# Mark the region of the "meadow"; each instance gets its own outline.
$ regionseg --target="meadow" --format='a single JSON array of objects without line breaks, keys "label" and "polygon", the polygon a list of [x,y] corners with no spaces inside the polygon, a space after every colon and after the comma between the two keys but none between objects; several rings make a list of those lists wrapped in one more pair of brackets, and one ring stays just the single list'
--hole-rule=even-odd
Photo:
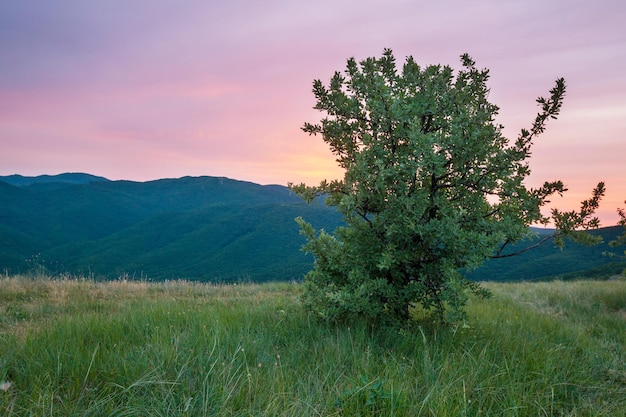
[{"label": "meadow", "polygon": [[0,277],[0,416],[495,416],[626,416],[626,280],[485,284],[495,295],[489,300],[472,300],[468,309],[470,320],[446,330],[422,320],[405,329],[373,329],[360,322],[333,327],[318,323],[298,306],[299,283],[217,285],[178,281],[155,283],[118,280],[103,283],[88,279],[12,276]]}]

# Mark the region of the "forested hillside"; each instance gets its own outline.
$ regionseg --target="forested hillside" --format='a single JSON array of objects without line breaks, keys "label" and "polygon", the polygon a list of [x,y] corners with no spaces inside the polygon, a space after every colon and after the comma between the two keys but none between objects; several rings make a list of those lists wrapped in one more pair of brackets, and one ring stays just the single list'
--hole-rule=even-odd
[{"label": "forested hillside", "polygon": [[341,222],[335,211],[322,204],[307,205],[283,186],[265,186],[223,178],[207,177],[168,179],[147,182],[111,181],[75,175],[70,177],[35,179],[21,179],[13,186],[0,177],[0,267],[12,274],[35,268],[45,268],[52,273],[64,272],[113,278],[123,275],[159,280],[179,278],[228,281],[241,280],[299,279],[311,267],[312,259],[299,250],[304,241],[293,218],[303,215],[322,227],[333,228]]},{"label": "forested hillside", "polygon": [[[487,260],[482,267],[467,274],[471,279],[495,281],[543,280],[557,278],[565,280],[575,278],[607,278],[620,274],[626,267],[626,260],[619,256],[615,257],[607,255],[616,251],[607,244],[625,231],[619,226],[601,228],[590,232],[596,235],[602,235],[603,243],[593,246],[586,246],[574,243],[566,239],[565,247],[561,250],[549,241],[525,253],[507,258]],[[535,240],[521,242],[511,247],[509,251],[511,253],[534,244]],[[536,239],[540,239],[542,234],[549,232],[544,229],[535,229]]]},{"label": "forested hillside", "polygon": [[[11,274],[45,270],[48,274],[65,273],[111,279],[123,277],[157,280],[180,278],[207,281],[256,281],[301,279],[312,266],[313,259],[300,250],[304,241],[294,220],[299,215],[317,227],[331,231],[341,223],[339,214],[319,201],[309,206],[283,186],[273,185],[266,186],[224,178],[208,177],[189,177],[146,182],[114,181],[86,174],[63,174],[58,176],[25,177],[19,176],[0,177],[0,271]],[[605,243],[591,248],[568,243],[562,252],[549,242],[520,256],[489,261],[484,266],[468,274],[472,279],[501,281],[546,279],[556,275],[562,278],[584,275],[607,277],[619,273],[626,265],[622,259],[604,256],[608,242],[622,232],[622,227],[612,227],[596,231],[604,236]]]}]

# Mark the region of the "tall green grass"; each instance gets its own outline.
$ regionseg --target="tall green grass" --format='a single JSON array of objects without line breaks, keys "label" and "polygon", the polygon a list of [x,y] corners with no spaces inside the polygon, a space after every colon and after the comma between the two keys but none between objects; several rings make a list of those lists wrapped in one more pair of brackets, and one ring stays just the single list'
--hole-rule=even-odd
[{"label": "tall green grass", "polygon": [[626,416],[626,281],[488,284],[495,295],[492,300],[472,302],[469,307],[470,321],[453,329],[441,329],[424,322],[403,330],[375,330],[361,323],[331,328],[315,322],[301,310],[297,300],[301,290],[299,284],[281,283],[222,286],[183,282],[157,283],[119,281],[102,283],[81,279],[6,277],[0,279],[0,415],[14,416],[384,416]]}]

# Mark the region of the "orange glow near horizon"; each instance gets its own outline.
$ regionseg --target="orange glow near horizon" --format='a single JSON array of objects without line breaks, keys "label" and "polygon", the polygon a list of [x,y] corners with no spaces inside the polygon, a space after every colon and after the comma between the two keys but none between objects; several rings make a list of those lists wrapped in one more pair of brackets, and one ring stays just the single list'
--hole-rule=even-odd
[{"label": "orange glow near horizon", "polygon": [[546,131],[534,144],[529,185],[538,187],[543,181],[561,179],[569,189],[563,198],[553,198],[553,205],[565,210],[575,210],[600,180],[606,183],[607,193],[598,212],[604,227],[617,223],[617,207],[626,207],[626,171],[623,157],[626,153],[626,33],[622,27],[626,16],[626,4],[620,0],[603,0],[599,3],[529,0],[523,4],[485,0],[483,13],[467,2],[428,3],[392,1],[384,4],[369,0],[337,2],[329,0],[314,3],[279,1],[268,4],[245,0],[234,3],[206,2],[155,2],[140,0],[123,6],[108,2],[72,2],[61,5],[43,2],[36,7],[19,1],[0,4],[0,17],[12,24],[0,25],[0,51],[4,59],[0,71],[0,175],[32,175],[85,172],[113,179],[141,181],[188,176],[222,176],[263,184],[316,183],[343,177],[321,137],[309,137],[299,129],[304,122],[316,122],[323,116],[313,109],[312,80],[321,79],[325,84],[336,70],[344,71],[347,57],[359,59],[380,55],[385,47],[393,49],[399,68],[409,54],[421,65],[443,63],[459,69],[459,56],[467,51],[481,68],[490,68],[490,99],[501,108],[497,121],[506,127],[506,136],[513,141],[520,129],[529,126],[537,111],[535,98],[547,95],[556,78],[564,76],[568,89],[560,117],[549,122]]}]

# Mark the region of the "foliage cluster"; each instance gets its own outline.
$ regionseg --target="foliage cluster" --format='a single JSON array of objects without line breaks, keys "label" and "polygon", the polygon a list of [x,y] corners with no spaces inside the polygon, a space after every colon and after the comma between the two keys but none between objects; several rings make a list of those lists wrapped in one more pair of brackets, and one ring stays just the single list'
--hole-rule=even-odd
[{"label": "foliage cluster", "polygon": [[599,221],[593,215],[604,192],[604,183],[599,183],[590,199],[583,202],[579,211],[563,212],[553,208],[549,217],[541,212],[551,196],[567,191],[562,181],[545,182],[540,188],[529,188],[523,183],[530,173],[528,162],[533,140],[544,131],[546,122],[560,113],[565,91],[565,80],[558,79],[548,98],[538,97],[539,111],[530,129],[523,129],[515,141],[509,141],[502,133],[502,127],[495,120],[499,108],[488,101],[488,70],[480,70],[466,53],[461,58],[463,68],[456,73],[448,66],[432,65],[422,68],[410,56],[399,70],[392,52],[386,49],[381,58],[369,58],[359,63],[353,58],[348,60],[345,73],[335,72],[327,86],[319,80],[314,81],[315,108],[326,114],[319,124],[305,123],[303,130],[313,135],[320,135],[330,148],[344,172],[343,180],[323,181],[319,186],[291,185],[292,189],[309,201],[320,195],[327,195],[326,202],[342,213],[346,226],[338,228],[332,235],[324,231],[318,232],[302,219],[298,219],[302,232],[308,239],[305,249],[316,257],[315,269],[307,275],[304,303],[321,317],[333,321],[350,319],[357,316],[376,321],[406,322],[416,302],[436,314],[441,321],[453,322],[465,317],[464,308],[469,293],[486,296],[486,292],[477,284],[464,278],[461,271],[476,268],[487,258],[509,256],[505,249],[529,235],[529,225],[553,221],[558,231],[551,237],[561,247],[565,236],[584,243],[595,243],[597,239],[581,230],[598,227]]},{"label": "foliage cluster", "polygon": [[308,318],[297,300],[303,288],[298,284],[208,285],[184,282],[155,283],[116,281],[103,283],[88,280],[6,277],[0,279],[0,413],[4,416],[122,416],[135,415],[225,416],[242,415],[287,416],[417,416],[504,415],[516,417],[535,416],[617,416],[626,414],[626,340],[623,327],[626,310],[626,281],[486,284],[495,295],[489,302],[469,303],[471,322],[456,328],[422,326],[410,331],[375,329],[359,321],[349,326],[328,327]]}]

